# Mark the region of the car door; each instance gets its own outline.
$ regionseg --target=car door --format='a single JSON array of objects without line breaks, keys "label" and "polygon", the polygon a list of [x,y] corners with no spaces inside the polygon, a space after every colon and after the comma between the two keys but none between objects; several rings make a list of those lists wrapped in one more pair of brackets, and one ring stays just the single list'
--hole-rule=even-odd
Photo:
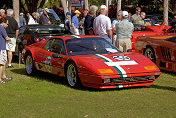
[{"label": "car door", "polygon": [[51,59],[53,52],[52,53],[53,49],[52,50],[51,46],[55,39],[51,39],[47,41],[43,48],[37,48],[37,50],[35,54],[36,68],[39,70],[46,72],[52,73],[51,63]]},{"label": "car door", "polygon": [[[67,59],[66,52],[64,44],[64,41],[63,40],[59,38],[55,38],[55,39],[51,45],[52,52],[53,52],[52,56],[51,57],[52,73],[59,76],[64,76],[64,65]],[[54,53],[55,56],[53,56]]]}]

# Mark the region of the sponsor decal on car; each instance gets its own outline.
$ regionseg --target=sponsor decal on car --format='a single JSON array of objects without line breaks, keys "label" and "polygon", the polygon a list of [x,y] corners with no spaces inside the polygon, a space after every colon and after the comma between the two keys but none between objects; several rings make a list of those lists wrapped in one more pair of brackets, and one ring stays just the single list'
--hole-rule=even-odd
[{"label": "sponsor decal on car", "polygon": [[49,55],[44,62],[45,63],[45,67],[48,72],[52,72],[51,59],[51,57]]}]

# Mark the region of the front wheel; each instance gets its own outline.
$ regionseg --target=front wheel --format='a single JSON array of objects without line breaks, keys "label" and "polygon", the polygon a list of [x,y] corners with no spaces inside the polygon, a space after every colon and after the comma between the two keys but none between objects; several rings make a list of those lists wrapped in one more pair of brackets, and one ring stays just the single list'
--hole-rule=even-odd
[{"label": "front wheel", "polygon": [[144,52],[144,56],[145,56],[155,63],[156,63],[156,59],[154,50],[152,48],[148,47],[149,48],[146,48]]},{"label": "front wheel", "polygon": [[67,67],[66,74],[66,76],[69,86],[73,87],[77,87],[81,85],[81,83],[78,76],[78,73],[76,65],[74,62],[70,62]]},{"label": "front wheel", "polygon": [[31,54],[27,54],[27,56],[25,62],[25,67],[27,75],[33,75],[36,70],[34,65],[32,55]]}]

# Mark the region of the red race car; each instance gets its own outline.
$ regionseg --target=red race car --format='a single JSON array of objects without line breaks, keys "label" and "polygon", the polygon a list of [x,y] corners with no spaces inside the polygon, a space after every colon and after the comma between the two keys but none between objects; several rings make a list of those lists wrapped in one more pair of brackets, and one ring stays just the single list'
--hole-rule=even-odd
[{"label": "red race car", "polygon": [[136,52],[144,55],[150,59],[152,61],[161,69],[168,70],[168,71],[172,71],[176,72],[176,35],[166,35],[162,36],[144,36],[138,37],[138,38],[135,43],[135,46]]},{"label": "red race car", "polygon": [[154,80],[158,78],[161,73],[157,66],[151,61],[143,55],[135,53],[121,53],[107,41],[101,37],[95,36],[85,35],[79,36],[72,35],[68,36],[63,36],[53,37],[46,40],[25,47],[22,53],[23,60],[25,64],[26,72],[29,76],[33,74],[38,70],[54,74],[62,77],[66,77],[68,81],[68,85],[72,87],[77,87],[80,85],[87,87],[99,88],[103,89],[108,88],[118,88],[139,86],[152,85]]},{"label": "red race car", "polygon": [[[131,43],[132,41],[132,52],[135,52],[135,41],[136,41],[138,36],[145,36],[160,35],[176,35],[176,30],[175,30],[176,28],[175,27],[167,26],[169,25],[154,26],[141,26],[135,25],[135,30],[132,34]],[[136,28],[139,27],[141,28]],[[138,30],[139,29],[141,30]]]}]

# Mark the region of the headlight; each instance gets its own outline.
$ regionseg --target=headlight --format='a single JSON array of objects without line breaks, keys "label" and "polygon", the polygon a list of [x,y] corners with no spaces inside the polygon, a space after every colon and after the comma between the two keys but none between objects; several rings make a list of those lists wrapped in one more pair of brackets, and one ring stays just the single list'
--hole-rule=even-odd
[{"label": "headlight", "polygon": [[98,69],[99,72],[104,74],[107,73],[114,73],[113,70],[109,69]]},{"label": "headlight", "polygon": [[145,66],[143,67],[147,70],[157,70],[157,67],[155,66]]}]

